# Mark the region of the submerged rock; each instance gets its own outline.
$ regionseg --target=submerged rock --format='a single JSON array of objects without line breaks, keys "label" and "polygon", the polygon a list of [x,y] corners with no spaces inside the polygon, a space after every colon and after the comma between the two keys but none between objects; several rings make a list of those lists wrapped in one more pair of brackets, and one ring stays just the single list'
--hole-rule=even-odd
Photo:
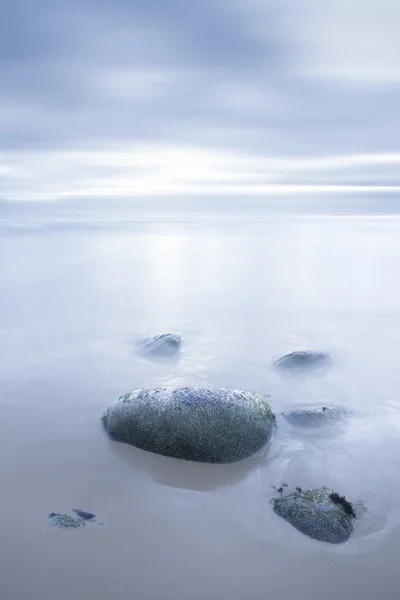
[{"label": "submerged rock", "polygon": [[137,353],[142,356],[153,357],[167,357],[175,355],[179,350],[181,346],[181,339],[179,335],[172,333],[158,335],[141,341],[137,345]]},{"label": "submerged rock", "polygon": [[[357,515],[354,505],[344,497],[325,487],[316,489],[304,491],[297,487],[294,493],[285,494],[273,499],[273,509],[275,513],[287,521],[294,527],[304,534],[316,540],[335,544],[346,543],[353,531],[353,522]],[[279,488],[278,492],[282,492],[283,488]]]},{"label": "submerged rock", "polygon": [[343,418],[349,417],[352,413],[350,409],[341,406],[329,405],[331,406],[307,407],[301,407],[288,411],[283,412],[282,415],[288,422],[295,426],[304,427],[320,427],[333,424]]},{"label": "submerged rock", "polygon": [[286,370],[302,370],[304,371],[315,370],[328,367],[331,363],[331,359],[328,353],[323,352],[306,351],[295,351],[282,357],[273,363],[273,367]]},{"label": "submerged rock", "polygon": [[266,399],[246,391],[224,388],[196,387],[183,387],[179,388],[157,388],[132,390],[108,408],[102,418],[105,429],[111,437],[117,441],[126,443],[151,452],[180,459],[212,463],[224,463],[235,462],[253,455],[271,440],[275,426],[275,418]]},{"label": "submerged rock", "polygon": [[50,513],[49,516],[52,526],[58,527],[66,529],[72,529],[81,528],[85,526],[86,524],[84,519],[77,517],[73,517],[64,513]]}]

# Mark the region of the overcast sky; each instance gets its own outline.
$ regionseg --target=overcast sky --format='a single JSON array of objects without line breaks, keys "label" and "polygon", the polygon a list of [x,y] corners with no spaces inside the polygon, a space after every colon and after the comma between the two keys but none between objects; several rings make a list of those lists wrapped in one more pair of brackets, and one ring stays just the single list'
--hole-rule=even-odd
[{"label": "overcast sky", "polygon": [[119,194],[212,192],[237,190],[261,193],[278,185],[400,185],[400,2],[396,0],[146,0],[17,0],[3,4],[0,28],[0,197],[8,199],[52,198],[78,195]]}]

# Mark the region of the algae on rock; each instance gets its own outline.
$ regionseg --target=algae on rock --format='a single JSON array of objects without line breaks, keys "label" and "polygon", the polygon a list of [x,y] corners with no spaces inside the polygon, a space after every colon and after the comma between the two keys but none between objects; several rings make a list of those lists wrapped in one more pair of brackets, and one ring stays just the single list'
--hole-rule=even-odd
[{"label": "algae on rock", "polygon": [[81,528],[85,526],[86,524],[84,519],[77,517],[73,517],[64,513],[50,513],[49,516],[52,526],[61,528],[66,529],[72,529]]},{"label": "algae on rock", "polygon": [[215,463],[234,462],[248,457],[260,450],[271,440],[275,427],[275,417],[266,399],[246,391],[224,388],[198,387],[180,387],[176,388],[155,388],[134,390],[120,397],[118,401],[111,405],[103,416],[103,425],[110,436],[117,441],[126,443],[151,452],[185,460]]},{"label": "algae on rock", "polygon": [[325,487],[309,490],[302,490],[298,488],[292,493],[284,494],[272,500],[274,512],[287,521],[294,527],[304,534],[316,540],[335,544],[346,543],[353,531],[353,524],[356,514],[353,504],[344,497]]}]

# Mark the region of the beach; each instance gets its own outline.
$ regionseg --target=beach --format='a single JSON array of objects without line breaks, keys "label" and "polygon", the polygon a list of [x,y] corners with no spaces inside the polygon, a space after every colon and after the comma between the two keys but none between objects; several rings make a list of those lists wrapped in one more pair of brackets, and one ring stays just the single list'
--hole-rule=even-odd
[{"label": "beach", "polygon": [[[400,256],[400,217],[388,215],[272,215],[260,209],[210,212],[200,205],[195,210],[119,207],[111,202],[101,211],[95,208],[0,212],[0,400],[3,417],[0,422],[1,539],[0,595],[3,600],[110,600],[150,600],[285,599],[398,598],[398,553],[400,541],[400,415],[398,353],[400,290],[397,273]],[[257,455],[235,464],[211,465],[174,460],[114,442],[103,431],[100,419],[107,407],[128,390],[141,387],[182,385],[227,386],[271,395],[269,401],[278,418],[278,428],[270,446]],[[308,539],[272,512],[271,501],[282,482],[307,487],[325,485],[363,501],[367,509],[348,543],[336,546]],[[351,409],[354,416],[327,429],[297,430],[278,416],[288,407],[334,402]],[[328,373],[296,377],[282,377],[271,368],[273,361],[296,348],[330,352],[333,363]],[[135,353],[135,344],[145,337],[171,331],[182,336],[182,353],[177,361],[149,361]],[[96,513],[96,521],[79,530],[67,531],[50,526],[49,512],[70,512],[74,507]]]}]

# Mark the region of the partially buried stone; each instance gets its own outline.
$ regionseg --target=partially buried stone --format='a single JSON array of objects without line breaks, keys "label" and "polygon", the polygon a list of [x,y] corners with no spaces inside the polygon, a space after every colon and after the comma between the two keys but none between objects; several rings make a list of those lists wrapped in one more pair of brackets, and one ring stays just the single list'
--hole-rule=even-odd
[{"label": "partially buried stone", "polygon": [[167,357],[175,355],[179,350],[181,346],[181,339],[179,335],[172,333],[167,333],[159,335],[140,341],[137,345],[137,353],[142,356],[155,357]]},{"label": "partially buried stone", "polygon": [[273,363],[274,368],[289,370],[299,370],[306,371],[315,370],[328,367],[331,363],[331,359],[328,353],[303,350],[305,351],[295,351],[282,357]]},{"label": "partially buried stone", "polygon": [[63,513],[50,513],[49,516],[52,526],[58,527],[66,529],[72,529],[81,528],[85,526],[85,521],[81,518],[77,517],[73,517]]},{"label": "partially buried stone", "polygon": [[129,392],[108,408],[102,419],[104,427],[110,436],[117,441],[126,443],[151,452],[185,460],[213,463],[224,463],[235,462],[253,455],[262,448],[271,440],[275,426],[275,417],[266,399],[246,391],[224,388],[196,387],[182,387],[178,388],[161,388],[139,389]]},{"label": "partially buried stone", "polygon": [[282,414],[286,420],[295,426],[304,427],[322,427],[327,425],[331,425],[343,418],[349,417],[352,413],[352,411],[346,407],[331,405],[329,406],[305,407],[301,407],[288,411],[283,412]]},{"label": "partially buried stone", "polygon": [[285,494],[273,499],[273,508],[275,513],[287,521],[294,527],[304,534],[316,540],[335,544],[346,543],[353,531],[353,524],[356,514],[353,504],[344,497],[325,487],[313,490],[302,490],[298,487],[294,493]]},{"label": "partially buried stone", "polygon": [[86,521],[90,521],[95,519],[96,515],[93,513],[74,508],[74,509],[71,510],[80,518]]}]

